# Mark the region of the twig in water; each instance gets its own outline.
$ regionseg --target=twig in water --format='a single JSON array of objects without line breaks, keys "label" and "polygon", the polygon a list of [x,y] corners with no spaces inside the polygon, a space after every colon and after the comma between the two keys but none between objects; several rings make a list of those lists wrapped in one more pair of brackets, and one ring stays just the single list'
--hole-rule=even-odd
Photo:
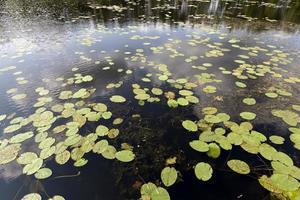
[{"label": "twig in water", "polygon": [[70,178],[79,176],[81,174],[80,171],[76,174],[71,175],[67,175],[57,176],[52,179],[66,178]]}]

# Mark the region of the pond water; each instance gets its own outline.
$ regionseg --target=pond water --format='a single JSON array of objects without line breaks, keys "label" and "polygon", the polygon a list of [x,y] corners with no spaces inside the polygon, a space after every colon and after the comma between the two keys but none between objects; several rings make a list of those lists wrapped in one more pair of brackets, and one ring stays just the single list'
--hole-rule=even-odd
[{"label": "pond water", "polygon": [[196,1],[174,0],[120,1],[76,0],[54,1],[47,0],[29,1],[4,0],[0,2],[0,193],[0,200],[72,199],[107,200],[141,199],[146,200],[220,199],[224,200],[239,199],[251,200],[264,199],[300,199],[300,163],[299,159],[300,141],[300,72],[300,2],[291,0],[255,1],[200,0]]}]

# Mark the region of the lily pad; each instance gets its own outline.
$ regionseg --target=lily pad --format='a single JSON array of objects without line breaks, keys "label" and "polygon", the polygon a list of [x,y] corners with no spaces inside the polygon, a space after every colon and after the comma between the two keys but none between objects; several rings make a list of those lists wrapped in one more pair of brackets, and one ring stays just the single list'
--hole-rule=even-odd
[{"label": "lily pad", "polygon": [[283,137],[275,135],[273,135],[268,138],[270,139],[272,143],[277,144],[283,144],[285,140]]},{"label": "lily pad", "polygon": [[209,164],[207,163],[202,162],[198,163],[195,167],[195,174],[198,179],[204,181],[208,181],[212,176],[213,170]]},{"label": "lily pad", "polygon": [[48,168],[42,168],[40,169],[34,174],[35,178],[40,179],[45,179],[51,176],[52,174],[52,170]]},{"label": "lily pad", "polygon": [[25,165],[23,169],[23,173],[29,175],[36,173],[42,166],[43,162],[43,159],[39,158],[38,158],[34,160],[29,164]]},{"label": "lily pad", "polygon": [[247,105],[255,105],[256,104],[256,100],[253,98],[245,98],[243,99],[243,103],[245,103]]},{"label": "lily pad", "polygon": [[190,120],[186,120],[182,122],[182,126],[187,130],[192,132],[196,132],[198,129],[198,128],[197,124]]},{"label": "lily pad", "polygon": [[177,178],[177,172],[175,168],[173,167],[165,167],[161,172],[161,179],[164,185],[168,187],[172,185],[176,182]]},{"label": "lily pad", "polygon": [[195,150],[201,152],[205,152],[209,151],[209,145],[205,142],[198,140],[194,140],[190,142],[189,141],[189,145]]},{"label": "lily pad", "polygon": [[31,193],[26,195],[20,200],[42,200],[42,198],[40,194],[36,193]]},{"label": "lily pad", "polygon": [[19,144],[10,144],[12,145],[8,145],[1,149],[0,150],[0,165],[8,163],[16,159],[17,156],[19,151],[21,150],[21,145]]},{"label": "lily pad", "polygon": [[118,95],[114,95],[110,97],[110,101],[111,101],[115,103],[123,103],[127,100],[122,96]]},{"label": "lily pad", "polygon": [[250,173],[250,169],[249,165],[245,162],[240,160],[229,160],[227,163],[228,167],[234,171],[240,174],[248,174]]},{"label": "lily pad", "polygon": [[243,119],[250,120],[252,120],[256,118],[256,114],[251,112],[241,112],[240,115]]},{"label": "lily pad", "polygon": [[120,160],[118,161],[127,162],[131,162],[133,159],[134,161],[135,155],[132,151],[128,150],[120,150],[122,151],[118,151],[115,155],[116,159]]},{"label": "lily pad", "polygon": [[170,200],[170,197],[168,191],[161,187],[159,187],[153,191],[150,196],[151,196],[151,200]]}]

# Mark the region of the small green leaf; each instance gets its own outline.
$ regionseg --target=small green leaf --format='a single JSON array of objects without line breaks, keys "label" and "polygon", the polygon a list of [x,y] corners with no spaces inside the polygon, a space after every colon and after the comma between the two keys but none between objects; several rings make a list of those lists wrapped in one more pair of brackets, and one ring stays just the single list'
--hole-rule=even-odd
[{"label": "small green leaf", "polygon": [[175,168],[173,167],[165,167],[161,172],[161,179],[164,185],[168,187],[172,185],[176,182],[177,178],[177,172]]},{"label": "small green leaf", "polygon": [[213,170],[209,164],[207,163],[201,162],[196,165],[194,171],[195,169],[195,174],[198,179],[204,181],[208,181],[212,176]]}]

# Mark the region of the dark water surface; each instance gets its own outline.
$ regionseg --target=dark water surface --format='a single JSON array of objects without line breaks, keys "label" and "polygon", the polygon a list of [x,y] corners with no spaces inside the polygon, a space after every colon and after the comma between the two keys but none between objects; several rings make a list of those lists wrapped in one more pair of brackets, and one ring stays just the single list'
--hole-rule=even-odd
[{"label": "dark water surface", "polygon": [[[272,175],[271,163],[258,154],[247,153],[239,144],[228,151],[222,149],[220,158],[214,159],[191,148],[188,142],[199,139],[199,134],[189,132],[182,127],[182,121],[189,119],[195,121],[205,118],[202,109],[206,107],[216,107],[219,113],[227,113],[233,122],[240,123],[244,121],[239,115],[243,110],[256,113],[256,118],[250,121],[256,131],[263,133],[266,137],[277,135],[286,139],[283,145],[274,144],[269,140],[265,142],[286,153],[293,159],[295,166],[299,166],[299,152],[290,139],[289,125],[279,118],[270,114],[273,109],[287,109],[300,114],[292,109],[292,105],[300,105],[299,69],[300,65],[300,1],[175,1],[79,1],[75,0],[59,1],[24,1],[2,0],[0,6],[0,114],[8,116],[0,123],[0,145],[14,135],[28,131],[33,131],[35,136],[40,131],[31,125],[27,125],[12,133],[5,133],[5,128],[12,124],[11,120],[18,117],[26,118],[34,113],[40,106],[50,110],[54,104],[75,103],[83,99],[73,99],[63,100],[59,98],[60,92],[68,90],[75,92],[82,88],[96,89],[77,109],[87,107],[93,103],[105,103],[112,114],[112,118],[88,121],[80,128],[79,133],[82,137],[94,132],[97,126],[101,124],[111,129],[116,127],[120,132],[116,138],[103,137],[98,139],[107,139],[118,151],[125,148],[123,143],[129,143],[136,158],[128,163],[107,159],[90,151],[83,156],[89,161],[84,167],[75,167],[72,159],[63,165],[58,165],[54,159],[54,155],[44,160],[43,166],[52,169],[52,176],[44,180],[37,180],[33,175],[29,176],[22,173],[23,166],[14,161],[0,165],[0,200],[20,199],[28,193],[37,192],[45,199],[58,195],[74,200],[107,200],[140,199],[139,189],[143,183],[152,182],[159,186],[164,187],[160,179],[161,170],[166,166],[166,160],[171,157],[177,157],[176,164],[171,165],[178,171],[177,183],[167,188],[172,200],[201,199],[219,199],[223,200],[240,199],[250,200],[263,199],[270,199],[269,192],[259,184],[258,179],[261,175]],[[179,97],[178,90],[185,85],[179,82],[181,78],[197,84],[197,87],[189,88],[201,102],[171,109],[164,94],[159,96],[160,102],[139,102],[132,91],[132,84],[138,84],[143,88],[159,88],[165,92],[172,91]],[[213,167],[213,177],[207,182],[199,181],[195,176],[193,167],[199,162],[207,162]],[[226,164],[229,159],[239,159],[247,162],[251,169],[251,174],[241,175],[230,170]],[[56,126],[70,122],[71,118],[60,118],[47,130],[48,136],[56,139],[55,144],[65,140],[65,133],[55,134],[51,130]],[[22,143],[19,155],[30,150],[39,154],[40,150],[33,137]],[[244,68],[246,77],[232,75],[241,71],[240,65],[244,63],[257,66],[255,77],[249,78],[250,70]],[[90,75],[94,80],[76,84],[69,80],[77,73],[83,76]],[[289,96],[280,95],[275,99],[264,96],[266,92],[274,92],[277,88],[293,94]],[[160,65],[167,65],[169,72],[168,78],[175,81],[163,81],[157,78],[166,72],[158,71]],[[109,101],[112,95],[120,95],[126,98],[126,102],[120,104]],[[256,98],[256,105],[248,106],[241,102],[246,97]],[[45,105],[36,106],[39,97],[52,97]],[[207,85],[216,86],[216,93],[207,93],[202,90]],[[50,93],[40,96],[35,90],[39,87],[44,87]],[[115,118],[123,118],[123,123],[117,126],[112,123]],[[240,88],[235,85],[236,80],[245,83],[248,87]],[[111,83],[121,83],[120,87],[112,88],[106,87]],[[26,94],[26,98],[14,99],[15,94]],[[17,88],[17,93],[6,92],[13,88]],[[216,123],[213,128],[224,127]],[[226,127],[226,134],[231,131]]]}]

